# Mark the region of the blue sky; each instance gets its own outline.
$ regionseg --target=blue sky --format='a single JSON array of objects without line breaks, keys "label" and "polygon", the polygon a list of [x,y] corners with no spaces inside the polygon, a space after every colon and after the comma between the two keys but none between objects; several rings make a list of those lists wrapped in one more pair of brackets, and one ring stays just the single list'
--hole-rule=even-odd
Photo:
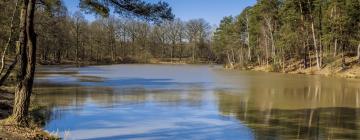
[{"label": "blue sky", "polygon": [[[203,18],[207,21],[212,25],[219,24],[220,20],[225,16],[233,15],[234,16],[239,14],[242,10],[248,6],[253,6],[256,2],[256,0],[162,0],[169,3],[173,10],[173,12],[176,16],[176,17],[186,21],[190,19]],[[63,0],[69,11],[72,13],[79,10],[78,5],[78,0]],[[86,15],[86,18],[91,21],[95,18],[93,15]],[[156,2],[160,0],[144,0],[150,2]]]}]

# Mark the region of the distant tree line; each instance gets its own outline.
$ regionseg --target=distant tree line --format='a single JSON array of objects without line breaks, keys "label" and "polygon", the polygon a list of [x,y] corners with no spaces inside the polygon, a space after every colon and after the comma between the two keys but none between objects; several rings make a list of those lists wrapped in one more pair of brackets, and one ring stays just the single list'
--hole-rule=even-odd
[{"label": "distant tree line", "polygon": [[[268,66],[275,70],[280,71],[291,65],[297,69],[313,67],[317,69],[321,69],[330,63],[340,60],[337,65],[344,68],[348,65],[345,60],[347,58],[353,58],[357,56],[357,62],[360,63],[360,0],[258,0],[254,6],[246,8],[240,15],[234,17],[230,16],[223,19],[214,34],[212,42],[212,47],[219,61],[226,63],[228,67]],[[292,64],[295,62],[302,62],[297,64]]]},{"label": "distant tree line", "polygon": [[[39,5],[36,11],[35,28],[37,35],[38,54],[37,58],[39,63],[46,64],[58,64],[65,63],[69,61],[77,63],[88,62],[101,64],[106,63],[147,63],[154,59],[163,59],[169,61],[174,60],[192,62],[207,61],[213,58],[210,47],[211,33],[211,26],[204,19],[195,19],[187,21],[181,21],[180,19],[150,22],[146,19],[132,18],[132,16],[118,17],[111,15],[107,17],[100,17],[99,15],[95,21],[89,21],[84,17],[83,12],[69,13],[66,8],[60,3],[53,3],[51,7],[44,5]],[[8,37],[8,28],[2,28],[1,35],[4,35],[0,42],[2,47],[4,42]],[[1,20],[5,26],[9,26],[8,18],[11,13],[11,9],[8,13],[1,13],[5,16]],[[7,1],[6,7],[12,8],[14,5],[14,1]],[[10,52],[15,52],[13,47]]]}]

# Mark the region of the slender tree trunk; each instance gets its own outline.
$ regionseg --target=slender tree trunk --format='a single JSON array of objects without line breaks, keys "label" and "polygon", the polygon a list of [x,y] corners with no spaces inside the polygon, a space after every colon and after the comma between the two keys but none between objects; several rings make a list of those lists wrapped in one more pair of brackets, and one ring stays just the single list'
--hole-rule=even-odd
[{"label": "slender tree trunk", "polygon": [[272,56],[274,63],[276,58],[276,53],[275,42],[274,37],[272,31],[270,35],[272,50]]},{"label": "slender tree trunk", "polygon": [[135,36],[133,32],[132,34],[132,44],[131,42],[132,46],[132,56],[135,56]]},{"label": "slender tree trunk", "polygon": [[231,57],[232,55],[231,59],[232,57],[232,62],[235,63],[236,63],[235,54],[233,48],[231,48]]},{"label": "slender tree trunk", "polygon": [[[308,51],[308,47],[306,45],[307,39],[303,39],[303,63],[304,69],[308,68],[308,56],[307,58]],[[304,33],[306,32],[305,25],[305,21],[304,16],[303,7],[300,0],[298,2],[300,10],[301,16],[301,21],[302,23],[301,28],[301,32]],[[306,37],[305,35],[304,37]]]},{"label": "slender tree trunk", "polygon": [[341,43],[341,48],[342,54],[341,52],[342,62],[342,67],[343,69],[346,68],[346,64],[344,63],[346,63],[345,58],[345,47],[343,43]]},{"label": "slender tree trunk", "polygon": [[97,50],[95,54],[96,58],[96,62],[98,65],[99,57],[99,50],[100,52],[99,47],[97,47]]},{"label": "slender tree trunk", "polygon": [[90,44],[90,51],[88,60],[91,61],[92,61],[92,57],[93,49],[93,44]]},{"label": "slender tree trunk", "polygon": [[76,42],[75,57],[75,61],[76,65],[78,65],[79,57],[79,52],[80,38],[80,25],[79,21],[80,23],[79,19],[76,19],[76,26],[75,24],[76,28],[75,26],[76,30]]},{"label": "slender tree trunk", "polygon": [[358,64],[359,63],[360,65],[360,42],[357,49]]},{"label": "slender tree trunk", "polygon": [[121,42],[122,54],[122,58],[124,59],[126,55],[126,51],[125,53],[126,49],[126,34],[124,30],[123,34],[123,38]]},{"label": "slender tree trunk", "polygon": [[265,42],[266,42],[265,48],[266,46],[266,65],[268,68],[269,64],[269,59],[268,46],[268,42],[266,38]]},{"label": "slender tree trunk", "polygon": [[246,26],[247,38],[246,42],[248,49],[248,60],[251,61],[252,61],[251,50],[250,43],[250,39],[249,24],[249,20],[247,12],[246,14]]},{"label": "slender tree trunk", "polygon": [[323,66],[323,56],[324,58],[323,54],[324,56],[323,51],[323,45],[321,39],[319,41],[319,58],[320,68],[324,67]]},{"label": "slender tree trunk", "polygon": [[238,51],[238,62],[241,67],[245,66],[244,65],[243,54],[243,48],[241,47]]},{"label": "slender tree trunk", "polygon": [[85,42],[82,42],[82,46],[81,50],[82,48],[81,59],[83,62],[85,59],[86,51],[85,53],[85,49],[84,45],[85,47]]},{"label": "slender tree trunk", "polygon": [[180,49],[179,60],[182,61],[183,53],[183,46],[180,46]]},{"label": "slender tree trunk", "polygon": [[323,34],[322,33],[322,14],[323,16],[322,9],[322,3],[320,3],[319,6],[319,12],[318,16],[319,14],[318,18],[319,16],[318,20],[319,26],[318,24],[319,28],[319,34],[318,38],[319,44],[319,64],[321,69],[323,65],[323,51],[322,38]]},{"label": "slender tree trunk", "polygon": [[315,33],[314,22],[311,23],[312,34],[314,46],[315,51],[315,55],[316,59],[317,67],[320,71],[321,68],[321,64],[319,54],[319,49],[317,45],[317,42]]},{"label": "slender tree trunk", "polygon": [[117,49],[117,45],[115,40],[114,43],[114,49],[113,54],[115,59],[114,59],[117,64],[118,62],[118,58]]},{"label": "slender tree trunk", "polygon": [[234,68],[233,63],[230,56],[229,51],[226,51],[227,58],[229,66],[228,67],[229,69],[233,69]]},{"label": "slender tree trunk", "polygon": [[279,64],[282,64],[282,72],[285,73],[285,52],[284,48],[281,48],[282,54],[282,62]]},{"label": "slender tree trunk", "polygon": [[175,41],[172,42],[171,55],[171,63],[173,63],[174,51],[175,53],[174,49],[175,51]]},{"label": "slender tree trunk", "polygon": [[313,62],[312,61],[310,48],[309,44],[309,40],[307,40],[307,45],[308,43],[307,48],[307,49],[309,61],[310,66],[309,64],[309,66],[312,71]]},{"label": "slender tree trunk", "polygon": [[248,46],[248,59],[250,63],[252,61],[251,48],[252,47]]},{"label": "slender tree trunk", "polygon": [[60,64],[61,64],[61,57],[62,53],[60,49],[57,51],[57,63]]},{"label": "slender tree trunk", "polygon": [[179,44],[180,50],[179,59],[181,62],[183,55],[183,51],[182,40],[182,36],[180,33],[179,42],[180,46]]},{"label": "slender tree trunk", "polygon": [[305,42],[303,42],[303,50],[304,48],[303,57],[303,61],[304,69],[308,68],[308,63],[307,54],[308,50]]},{"label": "slender tree trunk", "polygon": [[192,55],[192,62],[195,62],[195,52],[196,44],[197,43],[193,42]]},{"label": "slender tree trunk", "polygon": [[334,52],[333,56],[336,57],[337,55],[337,50],[338,46],[337,48],[338,44],[338,39],[335,39],[334,46]]},{"label": "slender tree trunk", "polygon": [[78,56],[79,53],[79,49],[78,51],[79,46],[78,43],[79,45],[78,41],[77,41],[75,53],[75,62],[77,66],[78,64],[78,58],[79,54]]}]

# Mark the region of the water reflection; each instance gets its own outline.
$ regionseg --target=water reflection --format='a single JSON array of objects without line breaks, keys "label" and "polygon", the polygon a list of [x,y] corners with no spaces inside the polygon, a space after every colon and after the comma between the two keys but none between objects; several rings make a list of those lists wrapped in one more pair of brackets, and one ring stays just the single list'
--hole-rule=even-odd
[{"label": "water reflection", "polygon": [[[227,116],[233,116],[252,129],[255,134],[256,139],[360,139],[360,111],[359,107],[360,93],[359,81],[347,81],[343,79],[326,78],[317,76],[300,78],[296,75],[292,76],[273,74],[266,76],[260,74],[260,76],[253,73],[247,73],[248,82],[243,91],[235,92],[239,90],[218,90],[216,94],[218,99],[219,112]],[[227,77],[226,73],[221,75]]]},{"label": "water reflection", "polygon": [[[245,139],[253,139],[252,132],[244,126],[238,124],[236,119],[225,117],[218,113],[214,99],[212,87],[211,70],[206,66],[190,66],[186,67],[182,66],[175,67],[171,66],[166,67],[162,66],[151,67],[135,66],[122,67],[127,71],[119,72],[118,67],[112,68],[103,68],[101,67],[96,69],[80,68],[76,74],[59,74],[63,70],[67,71],[68,68],[57,70],[55,74],[48,72],[39,73],[36,82],[34,101],[37,105],[46,107],[46,112],[52,112],[46,118],[44,128],[51,132],[59,132],[61,137],[73,139],[236,139],[240,138]],[[91,80],[90,81],[78,79],[85,76],[98,77],[102,77],[102,81]],[[174,69],[164,74],[157,72],[159,71],[169,69]],[[178,74],[182,75],[187,74],[193,74],[193,77],[178,76]],[[128,71],[136,71],[135,73],[124,75]],[[132,70],[135,68],[141,68],[144,70]],[[195,69],[190,71],[187,69]]]},{"label": "water reflection", "polygon": [[78,68],[68,67],[46,67],[39,70],[37,74],[34,103],[40,106],[44,106],[43,113],[45,117],[44,128],[52,132],[59,131],[60,136],[72,139],[360,139],[359,129],[360,125],[360,81],[322,77],[318,76],[289,75],[266,73],[226,71],[203,66],[181,65],[177,66],[151,65],[116,65]]}]

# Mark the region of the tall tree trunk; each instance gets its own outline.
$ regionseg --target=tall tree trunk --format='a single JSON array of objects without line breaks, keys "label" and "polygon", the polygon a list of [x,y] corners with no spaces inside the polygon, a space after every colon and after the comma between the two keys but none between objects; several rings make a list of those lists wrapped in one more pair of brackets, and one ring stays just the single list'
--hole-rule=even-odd
[{"label": "tall tree trunk", "polygon": [[231,54],[232,62],[235,63],[236,63],[235,54],[233,48],[231,48]]},{"label": "tall tree trunk", "polygon": [[282,60],[280,64],[282,64],[282,72],[285,73],[285,52],[284,48],[281,48],[282,54]]},{"label": "tall tree trunk", "polygon": [[319,49],[318,47],[315,33],[314,22],[311,23],[312,34],[314,46],[315,51],[315,55],[316,59],[317,67],[320,71],[321,68],[321,65],[319,53]]},{"label": "tall tree trunk", "polygon": [[98,46],[97,49],[95,56],[96,56],[96,62],[98,65],[99,57],[99,53],[100,51]]},{"label": "tall tree trunk", "polygon": [[251,49],[250,44],[250,37],[249,24],[249,20],[247,12],[246,14],[246,31],[247,35],[246,44],[248,48],[248,60],[251,61],[252,61]]},{"label": "tall tree trunk", "polygon": [[20,66],[18,78],[19,82],[16,86],[15,93],[15,101],[13,111],[11,118],[17,125],[25,126],[29,124],[27,119],[30,102],[30,97],[32,92],[32,88],[34,77],[36,58],[36,35],[34,31],[33,19],[34,19],[35,4],[36,0],[24,0],[21,12],[20,23],[21,30],[19,42],[20,52]]},{"label": "tall tree trunk", "polygon": [[173,63],[173,61],[175,50],[175,43],[176,45],[175,41],[172,42],[171,53],[171,63]]},{"label": "tall tree trunk", "polygon": [[193,42],[192,55],[192,61],[194,64],[195,60],[195,54],[196,42]]},{"label": "tall tree trunk", "polygon": [[[268,30],[269,34],[267,38],[269,38],[271,41],[270,46],[271,44],[271,56],[274,64],[276,61],[276,50],[275,45],[274,34],[274,30],[272,20],[272,18],[268,17],[264,17]],[[265,33],[266,35],[266,32]]]},{"label": "tall tree trunk", "polygon": [[[308,46],[307,48],[306,43],[307,39],[304,39],[303,42],[303,63],[304,69],[308,68],[308,56],[307,58],[308,50]],[[304,33],[305,33],[305,21],[304,16],[303,7],[300,0],[298,2],[300,10],[301,16],[301,21],[302,23],[301,28],[301,32]]]},{"label": "tall tree trunk", "polygon": [[79,53],[80,39],[80,21],[78,20],[81,20],[77,18],[76,21],[75,25],[76,35],[76,42],[75,57],[75,61],[76,65],[78,65],[79,57]]},{"label": "tall tree trunk", "polygon": [[357,49],[358,64],[359,63],[360,65],[360,42]]},{"label": "tall tree trunk", "polygon": [[323,63],[323,49],[322,38],[323,34],[322,29],[322,14],[323,16],[322,7],[322,3],[320,3],[319,6],[319,21],[318,19],[319,25],[319,38],[318,36],[319,44],[319,59],[320,67],[322,67]]},{"label": "tall tree trunk", "polygon": [[180,49],[179,59],[181,62],[183,55],[183,51],[182,40],[182,36],[180,33],[179,40],[179,45],[180,43],[179,48],[180,46],[179,50]]},{"label": "tall tree trunk", "polygon": [[272,50],[272,56],[274,63],[276,58],[276,53],[275,42],[274,37],[272,31],[270,35]]},{"label": "tall tree trunk", "polygon": [[309,51],[309,47],[308,50],[308,55],[310,66],[309,66],[312,71],[313,63],[313,59],[311,57],[311,52]]},{"label": "tall tree trunk", "polygon": [[323,50],[323,45],[321,39],[319,39],[319,58],[320,68],[324,67],[323,66],[323,59],[324,55]]},{"label": "tall tree trunk", "polygon": [[252,61],[251,48],[252,47],[248,46],[248,61],[251,62]]},{"label": "tall tree trunk", "polygon": [[79,50],[79,39],[78,34],[77,32],[76,39],[76,44],[75,57],[75,62],[77,66],[78,64]]},{"label": "tall tree trunk", "polygon": [[303,56],[303,63],[304,69],[308,68],[308,59],[307,54],[308,50],[305,42],[303,42],[303,50],[304,48]]},{"label": "tall tree trunk", "polygon": [[269,64],[269,59],[268,46],[268,41],[269,40],[265,39],[266,45],[265,44],[266,50],[266,65],[268,68]]},{"label": "tall tree trunk", "polygon": [[228,62],[228,66],[227,66],[229,69],[233,69],[234,68],[233,61],[232,62],[228,49],[226,52]]},{"label": "tall tree trunk", "polygon": [[114,44],[114,50],[113,54],[115,59],[114,58],[116,64],[117,62],[118,64],[118,59],[117,48],[117,44]]},{"label": "tall tree trunk", "polygon": [[179,60],[182,61],[183,53],[183,46],[180,46],[180,49]]},{"label": "tall tree trunk", "polygon": [[342,42],[341,44],[341,48],[342,54],[341,52],[342,62],[342,67],[343,69],[346,68],[346,64],[344,63],[346,63],[345,56],[345,46]]},{"label": "tall tree trunk", "polygon": [[242,68],[244,66],[243,53],[243,48],[242,46],[239,50],[238,48],[238,56],[237,54],[238,58],[238,63]]},{"label": "tall tree trunk", "polygon": [[337,55],[337,49],[338,43],[338,39],[335,39],[334,46],[334,52],[333,56],[336,57]]}]

